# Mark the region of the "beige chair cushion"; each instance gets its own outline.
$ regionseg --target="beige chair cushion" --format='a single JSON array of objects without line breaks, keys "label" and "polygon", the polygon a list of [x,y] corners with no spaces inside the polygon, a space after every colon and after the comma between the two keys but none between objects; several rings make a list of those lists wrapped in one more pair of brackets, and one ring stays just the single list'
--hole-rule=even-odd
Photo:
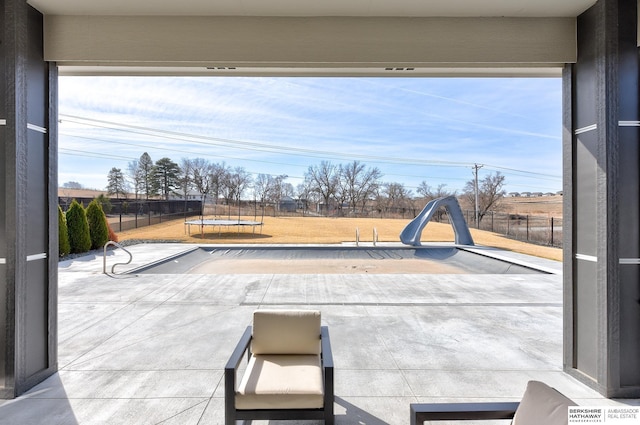
[{"label": "beige chair cushion", "polygon": [[237,409],[268,409],[281,408],[285,409],[306,408],[323,408],[323,380],[321,363],[319,355],[258,355],[251,358],[237,391],[235,401]]},{"label": "beige chair cushion", "polygon": [[541,382],[535,381],[529,381],[524,395],[517,410],[512,425],[568,425],[568,407],[577,405],[572,401],[554,389]]},{"label": "beige chair cushion", "polygon": [[259,310],[254,312],[253,323],[253,336],[251,348],[253,354],[320,354],[320,337],[321,319],[319,311],[297,310]]}]

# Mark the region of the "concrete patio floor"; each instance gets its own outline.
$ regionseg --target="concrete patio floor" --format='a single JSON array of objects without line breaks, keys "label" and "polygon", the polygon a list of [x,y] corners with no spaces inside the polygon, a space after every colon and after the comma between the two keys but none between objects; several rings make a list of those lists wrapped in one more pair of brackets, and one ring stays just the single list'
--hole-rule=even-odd
[{"label": "concrete patio floor", "polygon": [[[335,361],[336,424],[408,424],[410,402],[519,400],[529,379],[545,381],[582,405],[640,404],[639,400],[607,400],[562,372],[562,280],[560,263],[494,250],[484,250],[495,255],[507,256],[545,268],[554,274],[502,275],[355,274],[345,275],[308,274],[302,275],[265,274],[219,275],[124,275],[112,277],[102,274],[102,255],[90,255],[59,264],[59,372],[17,399],[0,401],[0,424],[162,424],[199,425],[224,423],[224,392],[223,367],[245,327],[250,323],[253,311],[260,308],[311,308],[321,310],[323,323],[329,326]],[[135,262],[118,270],[130,269],[187,249],[181,244],[145,244],[130,246]],[[119,251],[108,256],[109,266],[124,255]]]}]

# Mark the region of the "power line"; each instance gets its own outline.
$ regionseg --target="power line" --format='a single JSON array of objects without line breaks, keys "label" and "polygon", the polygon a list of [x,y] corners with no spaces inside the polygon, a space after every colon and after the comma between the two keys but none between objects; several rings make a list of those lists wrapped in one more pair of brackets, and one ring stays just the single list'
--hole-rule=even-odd
[{"label": "power line", "polygon": [[[289,156],[304,156],[318,158],[347,158],[366,159],[381,163],[402,164],[455,167],[468,167],[474,165],[469,163],[433,160],[421,160],[412,158],[392,157],[385,157],[363,154],[355,155],[338,152],[324,151],[254,142],[244,141],[192,134],[132,125],[65,114],[59,114],[60,116],[67,117],[66,121],[78,124],[143,135],[182,141],[210,146],[221,146],[244,150],[274,153],[283,151]],[[562,176],[555,175],[486,164],[487,169],[510,171],[516,173],[532,175],[557,179],[562,179]],[[233,159],[245,159],[235,157],[218,155],[222,157]],[[125,128],[114,128],[114,126]],[[291,152],[298,152],[297,155]],[[270,163],[268,160],[263,162]],[[258,162],[261,160],[252,160]]]},{"label": "power line", "polygon": [[521,170],[510,168],[492,165],[485,164],[487,168],[488,169],[497,170],[495,171],[504,170],[509,171],[515,173],[530,175],[546,177],[549,177],[555,179],[562,179],[562,176],[536,172]]},{"label": "power line", "polygon": [[[147,127],[137,126],[64,114],[59,115],[69,119],[61,121],[66,121],[78,124],[143,135],[212,146],[222,146],[245,150],[265,152],[283,152],[292,156],[306,156],[324,158],[330,157],[343,158],[359,158],[373,160],[384,163],[456,167],[469,167],[469,163],[432,160],[424,160],[395,157],[386,157],[363,154],[354,155],[339,152],[325,151],[286,146],[219,138],[165,130],[160,130]],[[125,128],[114,128],[114,126]]]},{"label": "power line", "polygon": [[[474,165],[458,162],[418,160],[405,158],[383,157],[371,155],[354,155],[336,152],[289,147],[260,143],[218,138],[131,125],[64,114],[59,115],[68,118],[59,122],[67,121],[78,124],[152,137],[162,138],[210,146],[222,146],[228,148],[274,153],[284,153],[290,156],[301,156],[325,159],[329,158],[370,159],[375,163],[402,165],[460,167],[469,167]],[[142,144],[138,143],[109,140],[67,133],[63,131],[61,134],[71,137],[142,148],[192,154],[205,157],[232,159],[269,164],[296,167],[307,167],[302,165],[247,158],[239,158],[234,156],[197,152]],[[535,172],[493,165],[486,165],[487,169],[507,171],[511,173],[519,174],[523,177],[534,176],[539,180],[547,180],[554,181],[561,180],[562,176]],[[462,178],[447,178],[393,174],[384,174],[388,176],[410,177],[414,178],[450,180],[467,180]],[[109,156],[114,159],[123,160],[122,156],[94,153],[84,151],[84,156],[103,158]],[[70,153],[61,152],[68,155],[73,155]],[[133,157],[126,160],[134,160]]]},{"label": "power line", "polygon": [[66,136],[88,140],[100,141],[100,142],[116,144],[141,148],[158,151],[163,151],[193,154],[202,157],[216,158],[233,159],[252,162],[256,162],[275,165],[282,165],[296,167],[307,167],[301,165],[264,160],[260,160],[248,158],[242,158],[225,155],[207,153],[191,151],[187,151],[183,149],[174,149],[165,147],[153,146],[128,142],[124,142],[104,139],[92,137],[75,135],[69,133],[61,132],[59,133]]},{"label": "power line", "polygon": [[105,158],[123,161],[129,161],[137,159],[135,158],[127,157],[123,156],[108,154],[79,150],[67,148],[59,148],[59,153],[68,155],[73,156],[81,156],[104,159]]}]

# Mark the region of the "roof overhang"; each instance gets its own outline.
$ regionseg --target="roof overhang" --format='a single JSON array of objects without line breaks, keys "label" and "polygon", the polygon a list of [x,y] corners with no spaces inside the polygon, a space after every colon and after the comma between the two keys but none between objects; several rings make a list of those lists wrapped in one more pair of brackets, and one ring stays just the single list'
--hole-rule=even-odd
[{"label": "roof overhang", "polygon": [[595,0],[394,0],[332,0],[312,1],[290,0],[106,0],[28,0],[29,4],[47,15],[124,16],[223,16],[302,17],[348,16],[353,17],[554,17],[576,17],[594,4]]},{"label": "roof overhang", "polygon": [[326,75],[381,76],[559,76],[563,66],[576,60],[576,18],[508,18],[294,17],[122,16],[45,15],[45,59],[58,63],[62,75],[253,75],[322,76]]}]

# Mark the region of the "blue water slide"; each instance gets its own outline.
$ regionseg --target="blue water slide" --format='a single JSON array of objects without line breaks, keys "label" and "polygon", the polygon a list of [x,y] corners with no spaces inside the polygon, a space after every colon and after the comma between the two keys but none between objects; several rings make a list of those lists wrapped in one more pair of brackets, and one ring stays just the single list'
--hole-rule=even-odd
[{"label": "blue water slide", "polygon": [[448,197],[438,198],[430,201],[414,219],[405,226],[400,235],[401,242],[407,245],[416,246],[420,246],[421,235],[423,230],[439,207],[444,207],[448,213],[455,235],[455,243],[459,245],[474,245],[472,237],[465,219],[457,199],[453,195]]}]

